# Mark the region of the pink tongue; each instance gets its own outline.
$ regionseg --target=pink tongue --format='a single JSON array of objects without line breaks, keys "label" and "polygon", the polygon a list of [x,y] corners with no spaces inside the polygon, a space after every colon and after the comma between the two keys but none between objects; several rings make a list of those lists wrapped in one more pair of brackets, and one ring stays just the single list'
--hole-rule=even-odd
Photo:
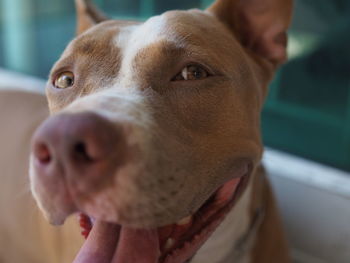
[{"label": "pink tongue", "polygon": [[116,253],[113,258],[112,263],[157,263],[160,257],[159,242],[158,233],[156,229],[152,230],[136,229],[131,229],[126,227],[122,227],[119,240],[118,247]]},{"label": "pink tongue", "polygon": [[112,224],[108,223],[97,220],[94,225],[90,233],[88,238],[79,252],[79,253],[73,263],[110,263],[115,251],[118,241],[120,229],[120,225]]},{"label": "pink tongue", "polygon": [[131,229],[126,227],[121,227],[118,225],[104,222],[97,220],[94,225],[88,237],[73,263],[152,263],[157,263],[160,256],[158,233],[156,229],[152,230]]}]

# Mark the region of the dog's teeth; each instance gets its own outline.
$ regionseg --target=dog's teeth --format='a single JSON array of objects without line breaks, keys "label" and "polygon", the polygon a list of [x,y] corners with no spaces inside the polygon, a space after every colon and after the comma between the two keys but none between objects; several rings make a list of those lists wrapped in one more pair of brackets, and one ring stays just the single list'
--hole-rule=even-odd
[{"label": "dog's teeth", "polygon": [[175,241],[173,240],[175,239],[169,238],[168,238],[165,244],[165,249],[169,249],[173,246]]},{"label": "dog's teeth", "polygon": [[187,216],[189,217],[186,217],[177,222],[178,223],[176,224],[181,226],[182,225],[186,225],[191,222],[192,218],[192,216]]}]

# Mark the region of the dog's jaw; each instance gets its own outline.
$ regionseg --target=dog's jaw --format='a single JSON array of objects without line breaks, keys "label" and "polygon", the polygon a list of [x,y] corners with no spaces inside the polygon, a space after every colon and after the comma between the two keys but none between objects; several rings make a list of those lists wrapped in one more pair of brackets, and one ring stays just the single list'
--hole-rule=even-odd
[{"label": "dog's jaw", "polygon": [[[226,183],[219,189],[215,193],[195,214],[182,220],[177,223],[159,228],[149,229],[134,229],[119,225],[95,220],[90,234],[88,234],[84,228],[84,235],[89,236],[85,244],[81,250],[74,263],[90,262],[131,262],[164,263],[173,263],[186,262],[194,256],[197,251],[207,240],[213,232],[222,221],[245,189],[250,171],[247,167],[241,171],[241,176]],[[90,252],[95,250],[95,254]]]}]

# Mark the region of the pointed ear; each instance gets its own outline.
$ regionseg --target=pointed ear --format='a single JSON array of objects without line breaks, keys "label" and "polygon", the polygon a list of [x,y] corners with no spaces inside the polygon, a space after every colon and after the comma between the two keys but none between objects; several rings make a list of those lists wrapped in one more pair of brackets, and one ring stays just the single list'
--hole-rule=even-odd
[{"label": "pointed ear", "polygon": [[92,4],[90,0],[75,0],[77,16],[77,35],[78,35],[82,33],[91,27],[97,24],[108,19],[105,15]]},{"label": "pointed ear", "polygon": [[214,4],[208,8],[208,11],[216,16],[220,20],[227,25],[242,44],[245,47],[274,64],[276,66],[282,63],[286,60],[287,56],[286,48],[287,44],[287,30],[290,24],[292,13],[292,0],[217,0]]}]

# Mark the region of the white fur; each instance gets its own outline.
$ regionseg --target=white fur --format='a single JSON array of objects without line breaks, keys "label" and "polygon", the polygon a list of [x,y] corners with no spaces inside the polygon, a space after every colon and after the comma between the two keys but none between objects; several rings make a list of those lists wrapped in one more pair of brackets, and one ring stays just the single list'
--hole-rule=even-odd
[{"label": "white fur", "polygon": [[129,26],[122,28],[115,39],[115,43],[121,50],[122,60],[121,73],[128,73],[132,68],[132,62],[139,51],[151,44],[155,42],[161,37],[161,33],[165,25],[165,22],[162,16],[157,16],[151,18],[143,24],[135,26],[136,25]]},{"label": "white fur", "polygon": [[115,40],[115,44],[122,50],[123,61],[133,59],[138,51],[154,42],[161,37],[166,25],[165,20],[162,16],[155,16],[146,21],[144,24],[128,26],[121,29],[121,31],[117,33]]},{"label": "white fur", "polygon": [[120,30],[114,40],[115,45],[119,46],[122,59],[122,63],[119,76],[116,82],[126,87],[134,82],[134,67],[133,63],[137,54],[143,49],[151,45],[160,41],[165,40],[174,44],[175,45],[180,46],[182,41],[176,38],[175,33],[173,36],[170,29],[168,30],[167,20],[162,14],[161,16],[157,16],[149,18],[145,23],[138,25],[134,25],[125,27]]},{"label": "white fur", "polygon": [[250,205],[252,189],[252,184],[253,180],[249,180],[251,181],[239,201],[227,216],[226,218],[219,226],[203,246],[197,253],[191,262],[192,263],[250,263],[250,253],[246,253],[242,258],[235,258],[235,246],[238,240],[248,231],[250,224]]}]

